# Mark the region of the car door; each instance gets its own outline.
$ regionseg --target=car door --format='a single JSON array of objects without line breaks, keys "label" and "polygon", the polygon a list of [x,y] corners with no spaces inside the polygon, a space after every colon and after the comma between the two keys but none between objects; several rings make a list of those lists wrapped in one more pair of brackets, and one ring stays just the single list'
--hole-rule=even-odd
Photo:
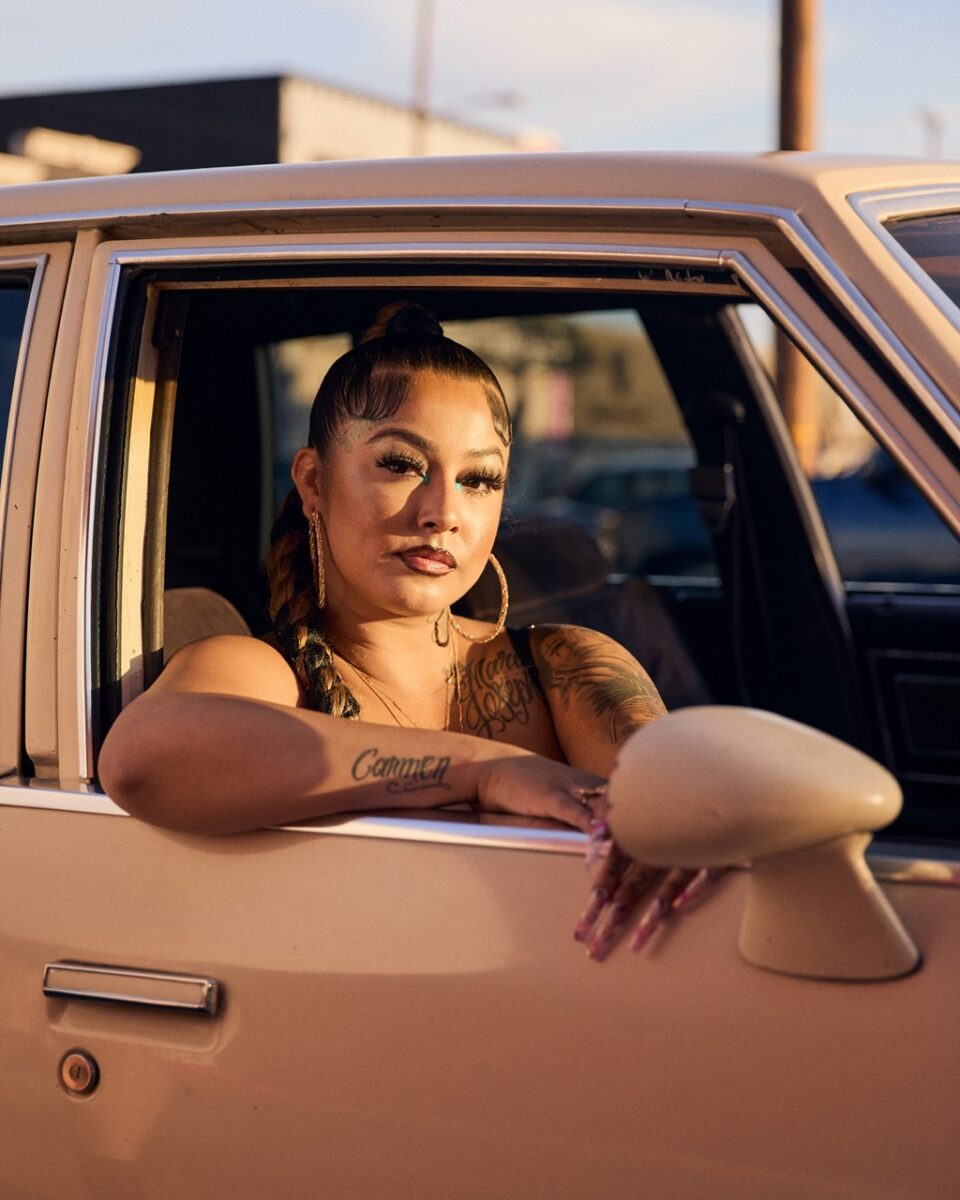
[{"label": "car door", "polygon": [[[734,870],[641,956],[622,950],[603,966],[587,961],[569,933],[589,889],[581,835],[453,813],[334,819],[222,839],[169,832],[126,817],[95,786],[95,752],[111,715],[160,668],[163,650],[162,571],[173,488],[195,474],[171,461],[192,370],[195,396],[208,394],[219,359],[202,315],[212,293],[310,288],[323,312],[368,289],[434,291],[458,303],[495,291],[514,296],[558,287],[595,297],[598,278],[635,295],[638,270],[621,271],[624,255],[639,254],[644,282],[696,315],[713,285],[726,297],[743,286],[728,270],[675,282],[688,244],[603,231],[616,242],[549,249],[568,234],[553,218],[515,242],[489,213],[462,246],[438,247],[427,226],[399,237],[368,229],[362,247],[323,228],[247,240],[216,232],[91,245],[77,354],[55,377],[76,380],[45,424],[39,488],[60,486],[63,502],[41,516],[32,549],[24,738],[34,774],[0,786],[0,1033],[16,1067],[3,1075],[0,1176],[6,1196],[213,1195],[578,1196],[638,1190],[661,1196],[942,1195],[955,1171],[949,1094],[959,1033],[949,990],[960,966],[956,872],[949,863],[899,859],[877,864],[884,886],[924,955],[923,968],[901,978],[873,983],[797,978],[748,966],[736,950],[750,874]],[[226,533],[177,543],[183,562],[235,561]],[[742,256],[788,289],[763,247],[742,239]],[[256,371],[250,368],[248,430],[258,429]],[[250,490],[266,496],[271,483],[263,458]],[[251,431],[237,442],[250,464],[259,443]],[[239,326],[232,362],[246,354]],[[830,352],[849,351],[834,332]]]}]

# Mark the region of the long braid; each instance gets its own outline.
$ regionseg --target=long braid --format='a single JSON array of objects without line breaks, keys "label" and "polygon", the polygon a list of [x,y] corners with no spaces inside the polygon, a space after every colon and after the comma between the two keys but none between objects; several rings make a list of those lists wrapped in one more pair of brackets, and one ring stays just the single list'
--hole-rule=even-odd
[{"label": "long braid", "polygon": [[291,664],[306,694],[308,704],[313,709],[335,716],[356,719],[360,713],[360,706],[335,667],[330,646],[323,634],[313,593],[313,583],[307,541],[306,523],[296,491],[292,490],[285,499],[271,535],[271,548],[266,563],[270,592],[269,611],[282,652]]}]

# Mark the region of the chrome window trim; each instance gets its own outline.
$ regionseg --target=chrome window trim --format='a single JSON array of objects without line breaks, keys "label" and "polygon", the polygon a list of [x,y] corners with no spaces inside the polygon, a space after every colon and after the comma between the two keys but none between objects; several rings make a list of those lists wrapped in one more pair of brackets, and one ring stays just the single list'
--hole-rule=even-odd
[{"label": "chrome window trim", "polygon": [[744,204],[711,205],[692,201],[687,207],[688,212],[703,216],[745,216],[766,220],[777,226],[812,271],[838,301],[846,314],[899,376],[905,380],[940,425],[960,447],[960,413],[902,341],[876,311],[859,290],[834,263],[821,244],[797,214],[790,210]]},{"label": "chrome window trim", "polygon": [[[746,286],[776,317],[831,385],[863,419],[868,429],[873,431],[882,443],[889,446],[885,436],[886,426],[881,413],[870,395],[819,340],[806,323],[797,317],[792,307],[766,280],[741,251],[724,253],[723,261],[735,270]],[[942,510],[943,499],[927,479],[907,447],[901,447],[902,457],[894,454],[918,489],[936,509]],[[842,582],[838,577],[832,586],[836,597],[840,602]],[[960,421],[956,430],[960,438]],[[957,520],[951,516],[947,520]]]},{"label": "chrome window trim", "polygon": [[[424,816],[421,809],[412,815],[342,815],[273,827],[272,831],[406,841],[579,855],[585,854],[587,836],[572,829],[533,828],[528,825],[499,824],[496,818],[446,811]],[[0,777],[0,807],[37,809],[126,818],[130,815],[102,792],[90,785],[69,789],[55,787],[46,782],[15,776]]]},{"label": "chrome window trim", "polygon": [[94,523],[91,518],[99,499],[95,487],[95,470],[100,454],[103,401],[106,389],[106,370],[122,267],[111,258],[108,265],[94,358],[92,384],[87,413],[87,437],[80,510],[83,549],[78,567],[78,586],[82,588],[76,611],[78,645],[83,659],[82,672],[78,672],[78,710],[81,725],[78,730],[79,770],[81,778],[93,778],[93,657],[94,635],[91,565],[94,560]]},{"label": "chrome window trim", "polygon": [[856,193],[849,197],[850,205],[941,314],[960,331],[960,311],[933,279],[907,252],[886,228],[886,222],[899,218],[927,216],[942,212],[960,212],[960,186],[929,185],[922,187],[895,190],[881,193],[867,192]]},{"label": "chrome window trim", "polygon": [[[496,818],[440,810],[428,816],[420,815],[343,815],[272,827],[270,831],[354,838],[367,838],[488,849],[530,851],[584,857],[588,838],[579,831],[499,824]],[[953,850],[953,857],[940,847],[938,852],[920,844],[883,843],[875,841],[866,852],[873,874],[880,881],[960,887],[960,849]],[[0,779],[0,808],[27,808],[125,818],[129,815],[104,794],[91,786],[71,790],[61,789],[30,779],[8,777]]]},{"label": "chrome window trim", "polygon": [[533,828],[529,826],[500,824],[494,818],[474,817],[446,812],[430,816],[400,816],[382,815],[337,817],[323,821],[312,821],[275,827],[286,832],[308,832],[338,836],[369,838],[449,845],[461,845],[495,849],[535,851],[584,857],[588,840],[585,835],[571,829]]},{"label": "chrome window trim", "polygon": [[28,268],[33,270],[15,370],[0,468],[0,562],[2,562],[4,534],[7,518],[9,499],[9,476],[27,356],[37,309],[42,281],[48,256],[44,254],[4,258],[0,252],[0,273]]},{"label": "chrome window trim", "polygon": [[129,815],[105,794],[91,784],[83,784],[68,788],[61,788],[48,781],[15,775],[0,777],[0,807],[27,808],[112,816],[125,816]]},{"label": "chrome window trim", "polygon": [[[629,260],[652,263],[681,260],[686,264],[711,268],[721,268],[721,250],[679,244],[675,247],[582,241],[576,243],[514,240],[497,242],[467,240],[456,242],[417,241],[411,238],[401,241],[338,243],[284,242],[272,246],[239,243],[223,245],[166,248],[114,249],[109,260],[125,267],[133,265],[215,265],[227,260],[241,265],[271,263],[384,260],[388,261],[466,259],[471,262],[504,257],[523,262],[554,259],[559,255],[578,261],[612,264]],[[318,286],[313,281],[297,280],[299,286]]]}]

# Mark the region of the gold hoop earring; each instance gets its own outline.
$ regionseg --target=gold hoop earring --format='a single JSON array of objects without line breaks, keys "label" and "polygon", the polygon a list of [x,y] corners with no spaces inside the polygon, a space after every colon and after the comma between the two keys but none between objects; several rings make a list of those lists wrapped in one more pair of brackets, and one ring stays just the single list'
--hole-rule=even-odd
[{"label": "gold hoop earring", "polygon": [[451,612],[448,620],[458,634],[469,641],[480,644],[484,644],[493,641],[504,629],[509,602],[509,592],[506,578],[502,568],[495,556],[491,553],[489,557],[489,562],[497,575],[501,594],[501,603],[500,610],[494,630],[488,635],[481,637],[472,636],[464,631]]},{"label": "gold hoop earring", "polygon": [[321,609],[325,606],[326,598],[325,570],[322,533],[321,534],[319,513],[315,510],[311,515],[308,522],[308,542],[313,578],[316,606]]}]

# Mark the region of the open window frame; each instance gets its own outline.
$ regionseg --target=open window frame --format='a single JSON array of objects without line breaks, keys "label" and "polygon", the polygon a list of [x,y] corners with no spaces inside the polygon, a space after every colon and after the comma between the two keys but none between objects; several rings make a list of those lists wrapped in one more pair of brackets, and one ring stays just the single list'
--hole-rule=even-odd
[{"label": "open window frame", "polygon": [[[158,668],[163,645],[159,601],[171,411],[175,400],[180,332],[178,314],[191,290],[350,288],[376,297],[417,294],[469,297],[472,312],[482,312],[481,298],[549,295],[556,309],[584,309],[584,296],[602,296],[611,302],[708,312],[746,371],[761,378],[736,327],[736,303],[757,302],[782,326],[930,498],[943,498],[943,453],[937,445],[937,430],[903,394],[910,389],[830,297],[821,280],[801,269],[789,240],[744,236],[729,237],[621,236],[617,241],[594,242],[533,236],[511,242],[432,240],[314,242],[233,238],[184,242],[104,243],[97,250],[105,286],[84,456],[90,487],[83,507],[90,521],[82,527],[74,631],[86,648],[75,691],[76,761],[66,765],[72,777],[93,780],[96,749],[112,719]],[[763,419],[818,572],[829,610],[843,611],[843,591],[830,550],[767,384]],[[916,449],[926,439],[931,456]]]}]

